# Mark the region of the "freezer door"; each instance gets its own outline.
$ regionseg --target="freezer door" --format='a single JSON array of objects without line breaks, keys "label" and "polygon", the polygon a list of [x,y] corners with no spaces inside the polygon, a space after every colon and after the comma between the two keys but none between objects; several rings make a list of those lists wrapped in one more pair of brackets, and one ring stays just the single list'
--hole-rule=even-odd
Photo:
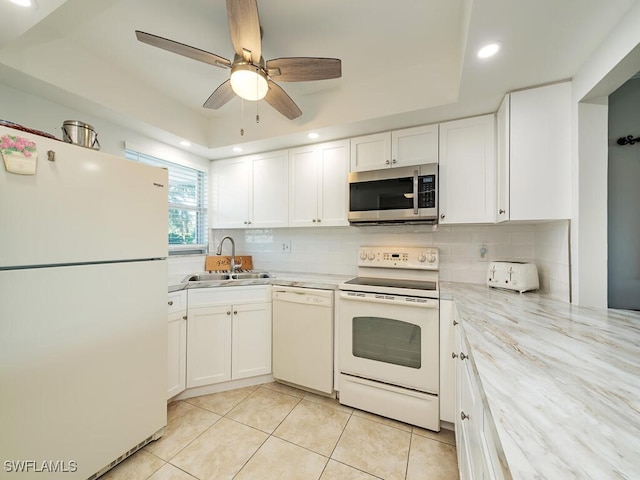
[{"label": "freezer door", "polygon": [[[2,230],[0,237],[0,269],[18,266],[65,264],[148,258],[162,258],[167,256],[168,192],[166,170],[141,164],[86,148],[11,129],[0,127],[0,138],[6,135],[22,137],[35,142],[38,154],[36,175],[21,175],[8,172],[0,165],[0,223]],[[47,151],[54,152],[55,161],[47,160]]]},{"label": "freezer door", "polygon": [[60,478],[85,479],[148,438],[166,425],[167,314],[166,293],[166,260],[157,261],[0,271],[0,415],[0,449],[3,461],[17,462],[32,459],[39,462],[48,461],[76,462],[77,472],[64,474]]}]

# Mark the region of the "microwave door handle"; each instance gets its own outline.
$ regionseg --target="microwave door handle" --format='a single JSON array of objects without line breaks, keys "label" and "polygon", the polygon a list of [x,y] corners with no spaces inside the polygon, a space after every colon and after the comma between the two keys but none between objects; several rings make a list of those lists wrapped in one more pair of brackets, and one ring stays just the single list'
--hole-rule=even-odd
[{"label": "microwave door handle", "polygon": [[418,176],[419,172],[416,168],[416,170],[414,170],[413,181],[413,203],[414,215],[418,215],[419,211],[418,206]]}]

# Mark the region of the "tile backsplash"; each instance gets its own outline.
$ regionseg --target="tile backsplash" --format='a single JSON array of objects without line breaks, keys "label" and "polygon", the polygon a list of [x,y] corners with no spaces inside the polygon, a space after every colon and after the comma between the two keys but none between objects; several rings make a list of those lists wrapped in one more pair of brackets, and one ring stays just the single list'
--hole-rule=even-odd
[{"label": "tile backsplash", "polygon": [[[354,275],[358,272],[356,263],[358,248],[364,245],[430,245],[438,247],[441,255],[440,280],[469,283],[484,283],[488,260],[504,260],[534,262],[538,267],[542,291],[565,301],[570,301],[569,278],[569,231],[568,220],[547,223],[523,224],[434,226],[430,225],[413,225],[346,227],[326,227],[224,230],[214,229],[210,231],[209,251],[214,252],[224,235],[231,235],[236,243],[236,254],[252,255],[255,270],[301,272]],[[197,265],[184,259],[171,259],[170,271]],[[197,270],[203,270],[204,258],[195,260],[200,266]],[[223,254],[230,255],[230,244],[225,244]],[[483,246],[486,250],[485,259],[480,257]]]}]

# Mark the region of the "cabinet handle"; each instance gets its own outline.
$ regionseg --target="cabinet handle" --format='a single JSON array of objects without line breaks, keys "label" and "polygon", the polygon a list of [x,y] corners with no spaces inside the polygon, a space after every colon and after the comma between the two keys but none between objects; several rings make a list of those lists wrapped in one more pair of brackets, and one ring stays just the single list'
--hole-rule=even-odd
[{"label": "cabinet handle", "polygon": [[231,315],[231,312],[229,311],[226,312],[227,315]]},{"label": "cabinet handle", "polygon": [[452,356],[453,359],[457,358],[459,356],[454,353],[456,352],[452,352],[451,356]]},{"label": "cabinet handle", "polygon": [[453,323],[454,327],[455,326],[459,324],[459,322],[457,322],[454,318]]},{"label": "cabinet handle", "polygon": [[236,315],[239,313],[237,311],[233,311],[233,314]]},{"label": "cabinet handle", "polygon": [[315,218],[311,221],[314,223],[318,222],[317,221]]},{"label": "cabinet handle", "polygon": [[390,161],[389,160],[385,160],[385,164],[388,165],[390,164]]},{"label": "cabinet handle", "polygon": [[183,320],[187,320],[188,316],[187,318],[187,315],[185,315],[181,318],[183,318]]},{"label": "cabinet handle", "polygon": [[467,359],[469,358],[467,354],[466,356],[462,351],[460,354],[460,359],[463,360]]},{"label": "cabinet handle", "polygon": [[499,214],[503,214],[507,211],[505,209],[499,209]]},{"label": "cabinet handle", "polygon": [[321,219],[317,219],[317,222],[320,223],[321,221]]},{"label": "cabinet handle", "polygon": [[168,305],[171,306],[173,305],[173,301],[168,301]]},{"label": "cabinet handle", "polygon": [[445,217],[445,214],[441,214],[440,217],[442,219],[446,218]]},{"label": "cabinet handle", "polygon": [[253,222],[249,221],[248,220],[247,224],[251,224]]},{"label": "cabinet handle", "polygon": [[470,419],[470,416],[464,413],[464,411],[461,411],[461,416],[460,414],[461,420],[465,421],[463,420],[467,419]]},{"label": "cabinet handle", "polygon": [[392,164],[396,164],[396,159],[393,159],[392,162]]}]

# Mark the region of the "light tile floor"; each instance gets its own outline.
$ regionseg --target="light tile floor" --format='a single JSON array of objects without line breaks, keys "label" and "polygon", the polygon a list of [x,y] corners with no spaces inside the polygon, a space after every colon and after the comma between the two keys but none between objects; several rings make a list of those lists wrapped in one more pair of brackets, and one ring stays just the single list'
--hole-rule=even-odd
[{"label": "light tile floor", "polygon": [[374,479],[407,480],[441,480],[458,479],[454,433],[446,430],[436,433],[340,405],[337,401],[277,383],[260,385],[173,402],[168,407],[168,425],[165,435],[105,474],[101,480],[226,480],[271,480],[370,480]]}]

